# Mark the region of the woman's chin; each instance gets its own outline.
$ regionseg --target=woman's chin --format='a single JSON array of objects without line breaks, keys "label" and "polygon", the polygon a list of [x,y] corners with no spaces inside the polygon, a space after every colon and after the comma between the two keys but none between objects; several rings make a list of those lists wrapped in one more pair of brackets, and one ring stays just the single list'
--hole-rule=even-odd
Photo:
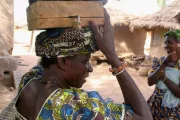
[{"label": "woman's chin", "polygon": [[85,84],[86,80],[84,80],[86,79],[82,80],[81,84],[80,84],[75,87],[80,88]]},{"label": "woman's chin", "polygon": [[82,87],[86,82],[86,79],[83,79],[82,83]]}]

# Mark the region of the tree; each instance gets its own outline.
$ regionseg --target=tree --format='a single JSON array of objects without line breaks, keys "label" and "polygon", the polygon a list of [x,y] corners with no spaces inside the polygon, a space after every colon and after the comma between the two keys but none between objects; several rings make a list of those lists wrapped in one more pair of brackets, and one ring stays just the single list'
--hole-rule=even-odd
[{"label": "tree", "polygon": [[160,6],[165,6],[166,4],[166,0],[157,0],[157,4]]}]

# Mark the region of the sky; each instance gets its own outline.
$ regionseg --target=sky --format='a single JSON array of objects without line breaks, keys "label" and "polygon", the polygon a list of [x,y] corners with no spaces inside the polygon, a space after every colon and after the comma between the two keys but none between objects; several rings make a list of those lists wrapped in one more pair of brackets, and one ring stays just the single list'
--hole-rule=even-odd
[{"label": "sky", "polygon": [[26,9],[28,6],[29,5],[28,0],[14,0],[14,21],[16,25],[23,25],[27,23],[26,10]]},{"label": "sky", "polygon": [[[156,1],[158,0],[109,0],[106,6],[107,7],[109,7],[123,11],[127,13],[130,13],[139,16],[147,14],[152,13],[158,10],[159,8]],[[15,25],[23,25],[27,24],[26,9],[28,6],[29,5],[28,0],[14,0],[14,17]],[[172,2],[174,0],[167,0],[167,2],[168,4]]]},{"label": "sky", "polygon": [[119,1],[115,0],[111,0],[107,5],[107,6],[120,10],[124,12],[133,14],[134,15],[140,16],[145,14],[149,14],[154,12],[158,10],[159,10],[159,6],[158,6],[156,1],[158,0],[123,0]]}]

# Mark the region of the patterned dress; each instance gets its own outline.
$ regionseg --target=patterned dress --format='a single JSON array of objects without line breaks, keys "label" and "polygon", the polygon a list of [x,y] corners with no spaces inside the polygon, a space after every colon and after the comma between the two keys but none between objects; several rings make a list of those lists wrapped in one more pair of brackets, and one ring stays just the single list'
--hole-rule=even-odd
[{"label": "patterned dress", "polygon": [[[55,90],[46,100],[44,104],[39,112],[38,117],[37,115],[36,120],[94,120],[98,114],[102,115],[104,118],[104,120],[130,120],[132,117],[133,112],[130,107],[124,104],[117,104],[112,101],[114,100],[108,99],[104,100],[98,92],[94,91],[86,91],[82,89],[74,88],[68,89],[64,89],[58,88],[60,89]],[[32,80],[37,80],[41,79],[42,74],[43,70],[41,67],[36,66],[29,71],[31,72],[26,73],[23,77],[19,87],[19,95],[21,92],[28,83]],[[26,120],[15,108],[16,116],[16,120]]]},{"label": "patterned dress", "polygon": [[[175,107],[172,108],[166,107],[162,105],[163,101],[163,99],[167,91],[168,90],[163,89],[159,89],[156,84],[156,87],[152,95],[147,102],[149,106],[154,119],[155,120],[180,120],[180,104],[179,104]],[[152,69],[153,69],[152,71],[156,70],[161,64],[162,62],[165,58],[166,57],[161,57],[160,59],[156,58],[154,58]],[[170,66],[173,67],[175,69],[176,69],[180,70],[180,61],[179,61],[176,66]]]}]

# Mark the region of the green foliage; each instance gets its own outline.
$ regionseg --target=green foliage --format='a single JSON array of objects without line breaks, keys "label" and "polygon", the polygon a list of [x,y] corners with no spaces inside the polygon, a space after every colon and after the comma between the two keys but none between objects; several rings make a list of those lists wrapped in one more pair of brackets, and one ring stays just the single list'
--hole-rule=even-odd
[{"label": "green foliage", "polygon": [[166,35],[163,36],[169,36],[173,37],[178,40],[180,41],[180,29],[175,29],[177,30],[171,30],[164,34]]},{"label": "green foliage", "polygon": [[165,6],[166,4],[166,0],[157,0],[157,4],[160,6]]}]

